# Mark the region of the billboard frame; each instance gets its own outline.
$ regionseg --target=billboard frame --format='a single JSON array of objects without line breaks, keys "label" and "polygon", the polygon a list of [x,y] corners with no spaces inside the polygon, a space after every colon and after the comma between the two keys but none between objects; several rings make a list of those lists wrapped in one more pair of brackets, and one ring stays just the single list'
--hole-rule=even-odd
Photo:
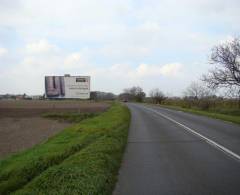
[{"label": "billboard frame", "polygon": [[[72,76],[68,75],[60,76],[50,75],[52,76],[45,76],[45,98],[48,99],[90,99],[91,76]],[[80,84],[80,83],[85,83],[81,85]],[[73,79],[74,80],[76,81],[74,83]]]}]

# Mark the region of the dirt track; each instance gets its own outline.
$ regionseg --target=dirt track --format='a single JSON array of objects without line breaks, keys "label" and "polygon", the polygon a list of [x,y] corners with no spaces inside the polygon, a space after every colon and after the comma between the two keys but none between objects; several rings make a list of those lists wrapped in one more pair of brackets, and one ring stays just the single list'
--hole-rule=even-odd
[{"label": "dirt track", "polygon": [[68,123],[62,122],[58,122],[53,120],[47,119],[41,117],[42,114],[48,112],[103,112],[110,106],[106,103],[102,103],[71,101],[0,101],[0,159],[12,153],[26,149],[31,147],[38,143],[42,142],[46,140],[51,136],[57,133],[66,127],[72,125]]}]

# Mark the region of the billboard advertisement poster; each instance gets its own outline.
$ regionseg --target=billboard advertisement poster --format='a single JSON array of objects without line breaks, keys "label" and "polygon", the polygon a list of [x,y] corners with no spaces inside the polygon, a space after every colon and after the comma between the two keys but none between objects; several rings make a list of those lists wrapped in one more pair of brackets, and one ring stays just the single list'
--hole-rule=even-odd
[{"label": "billboard advertisement poster", "polygon": [[82,99],[89,99],[90,97],[90,77],[88,76],[45,76],[45,93],[47,98],[64,98],[69,99],[73,98]]}]

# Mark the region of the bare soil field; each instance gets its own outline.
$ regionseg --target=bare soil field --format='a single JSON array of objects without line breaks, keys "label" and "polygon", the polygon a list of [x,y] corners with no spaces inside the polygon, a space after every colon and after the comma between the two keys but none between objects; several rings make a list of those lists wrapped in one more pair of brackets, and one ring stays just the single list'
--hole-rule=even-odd
[{"label": "bare soil field", "polygon": [[0,100],[0,118],[5,117],[32,117],[39,116],[44,113],[49,112],[84,112],[84,113],[88,112],[92,113],[93,112],[102,112],[106,110],[109,106],[109,104],[100,102],[80,101],[56,101],[50,100],[52,101],[34,100],[16,100],[18,101],[10,100]]},{"label": "bare soil field", "polygon": [[47,140],[47,138],[55,134],[65,128],[71,125],[70,123],[65,123],[39,117],[33,117],[30,119],[26,117],[20,118],[0,118],[0,158],[4,157],[9,154],[29,148],[40,142]]},{"label": "bare soil field", "polygon": [[20,151],[33,146],[47,140],[51,136],[57,133],[72,124],[65,122],[61,122],[54,120],[52,120],[41,117],[42,114],[52,112],[79,112],[84,113],[88,112],[92,113],[101,112],[105,111],[110,105],[106,103],[99,103],[83,101],[36,101],[32,100],[20,101],[11,101],[1,100],[0,103],[0,159],[12,153]]}]

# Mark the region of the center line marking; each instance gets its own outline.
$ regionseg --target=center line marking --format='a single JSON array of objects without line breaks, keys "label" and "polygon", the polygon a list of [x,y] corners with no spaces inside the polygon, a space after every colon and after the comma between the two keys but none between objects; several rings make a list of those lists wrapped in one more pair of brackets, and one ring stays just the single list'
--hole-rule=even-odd
[{"label": "center line marking", "polygon": [[228,155],[239,161],[240,161],[240,157],[239,155],[235,153],[223,146],[208,138],[202,135],[194,130],[179,122],[161,113],[156,111],[153,109],[145,107],[146,109],[151,111],[161,116],[166,119],[167,119],[176,124],[180,126],[194,135],[199,137],[206,142],[211,145]]}]

